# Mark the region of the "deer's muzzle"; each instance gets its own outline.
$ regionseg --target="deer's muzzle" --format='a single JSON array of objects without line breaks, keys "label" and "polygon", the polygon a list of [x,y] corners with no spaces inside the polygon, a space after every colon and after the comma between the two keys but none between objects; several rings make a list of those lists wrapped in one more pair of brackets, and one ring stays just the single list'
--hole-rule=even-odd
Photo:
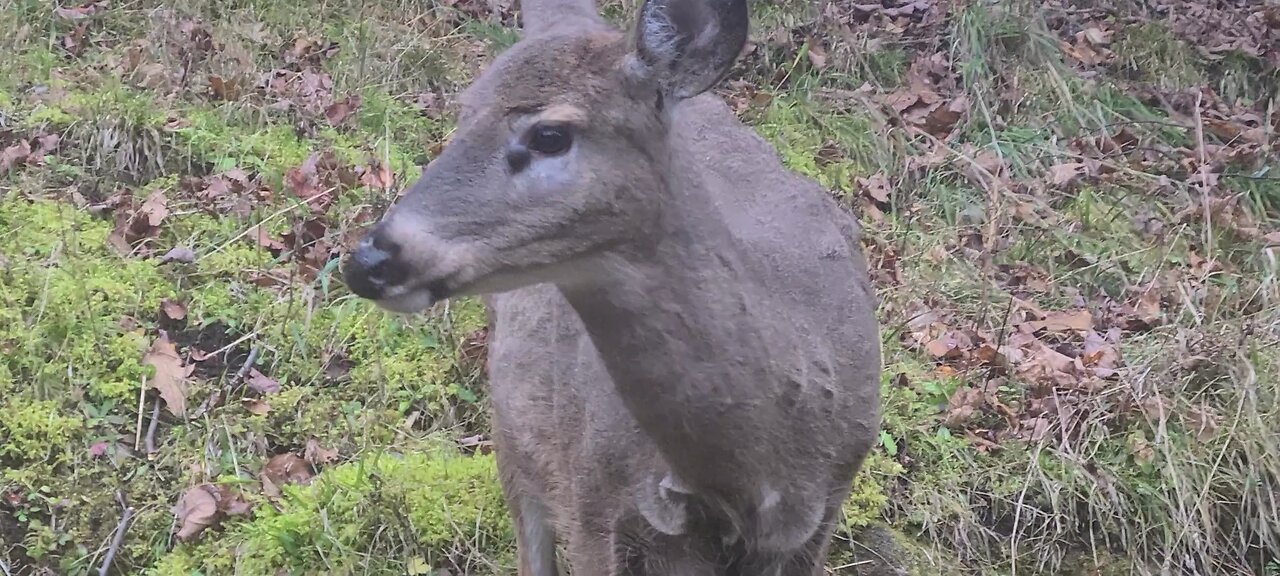
[{"label": "deer's muzzle", "polygon": [[353,292],[364,299],[378,300],[385,296],[389,290],[399,287],[408,277],[406,267],[397,259],[401,252],[400,246],[394,242],[387,239],[380,226],[363,238],[348,258],[344,266],[344,281]]}]

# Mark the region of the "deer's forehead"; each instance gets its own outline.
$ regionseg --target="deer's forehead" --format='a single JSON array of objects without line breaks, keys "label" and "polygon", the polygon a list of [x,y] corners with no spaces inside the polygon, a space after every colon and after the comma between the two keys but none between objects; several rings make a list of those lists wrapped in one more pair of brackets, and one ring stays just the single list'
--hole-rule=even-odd
[{"label": "deer's forehead", "polygon": [[554,105],[570,105],[583,108],[620,87],[617,71],[626,52],[624,37],[616,32],[595,32],[563,36],[537,37],[521,41],[498,58],[481,76],[464,97],[470,105],[479,108],[495,108],[501,112],[541,110]]}]

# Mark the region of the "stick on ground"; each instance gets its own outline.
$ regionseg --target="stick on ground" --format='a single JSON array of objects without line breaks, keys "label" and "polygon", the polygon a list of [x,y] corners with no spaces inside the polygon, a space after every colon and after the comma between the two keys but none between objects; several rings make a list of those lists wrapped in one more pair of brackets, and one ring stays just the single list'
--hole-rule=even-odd
[{"label": "stick on ground", "polygon": [[115,532],[102,564],[99,568],[98,572],[98,576],[107,576],[111,565],[118,550],[122,543],[130,521],[135,511],[134,507],[126,506],[123,510],[120,521],[116,528]]}]

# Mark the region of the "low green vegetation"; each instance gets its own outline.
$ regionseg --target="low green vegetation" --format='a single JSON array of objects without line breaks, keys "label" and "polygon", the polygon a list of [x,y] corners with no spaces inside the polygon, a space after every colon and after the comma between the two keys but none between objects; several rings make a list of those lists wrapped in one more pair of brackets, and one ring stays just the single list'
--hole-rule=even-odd
[{"label": "low green vegetation", "polygon": [[[51,5],[25,0],[0,5],[0,140],[0,566],[5,574],[96,574],[112,549],[112,574],[513,574],[514,544],[487,440],[484,308],[473,298],[450,302],[412,320],[386,314],[351,296],[337,279],[337,257],[443,147],[453,125],[454,97],[487,59],[517,39],[511,6],[471,2],[282,4],[274,1]],[[879,299],[885,364],[881,439],[853,487],[828,563],[832,574],[1137,574],[1187,573],[1280,574],[1279,344],[1277,95],[1276,46],[1258,42],[1274,9],[1181,1],[1072,6],[1017,0],[890,8],[862,3],[753,3],[752,47],[719,92],[792,169],[814,178],[860,218]],[[636,6],[607,2],[608,18],[627,24]],[[127,508],[130,520],[117,548],[111,541]]]},{"label": "low green vegetation", "polygon": [[163,558],[150,573],[160,575],[227,574],[313,574],[319,569],[328,574],[382,573],[429,574],[434,566],[448,564],[468,574],[506,574],[504,566],[510,566],[514,538],[500,490],[494,480],[496,472],[492,456],[463,457],[410,454],[372,453],[364,458],[332,468],[306,486],[287,486],[278,507],[264,506],[255,518],[194,546],[183,547]]}]

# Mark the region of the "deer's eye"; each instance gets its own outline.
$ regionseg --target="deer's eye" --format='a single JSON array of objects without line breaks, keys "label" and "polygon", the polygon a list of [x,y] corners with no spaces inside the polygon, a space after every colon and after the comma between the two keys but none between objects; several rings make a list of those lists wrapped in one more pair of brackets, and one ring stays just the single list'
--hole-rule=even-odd
[{"label": "deer's eye", "polygon": [[573,142],[567,127],[552,125],[540,125],[534,127],[529,135],[528,148],[535,152],[545,155],[558,155],[568,150]]}]

